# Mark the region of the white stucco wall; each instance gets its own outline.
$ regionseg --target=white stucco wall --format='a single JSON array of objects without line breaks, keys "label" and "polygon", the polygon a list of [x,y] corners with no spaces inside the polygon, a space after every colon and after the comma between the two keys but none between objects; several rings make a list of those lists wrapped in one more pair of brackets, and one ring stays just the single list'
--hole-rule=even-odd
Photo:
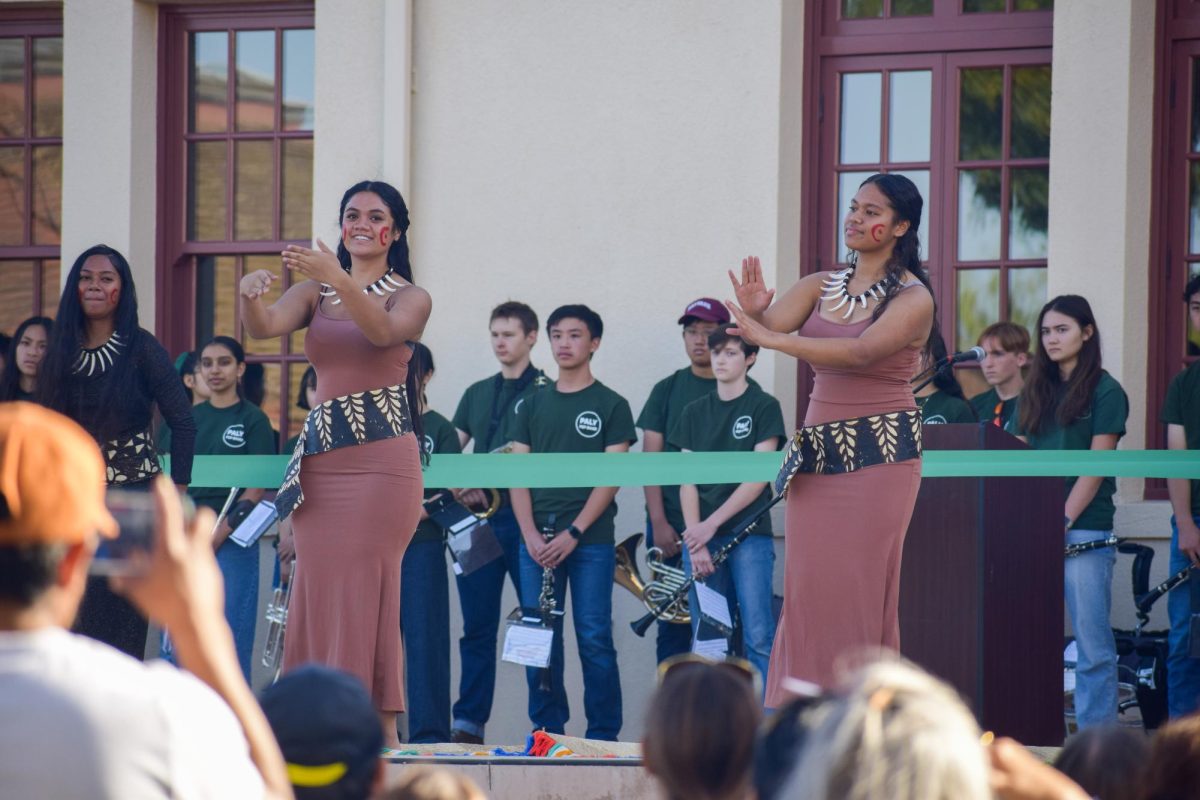
[{"label": "white stucco wall", "polygon": [[[1136,449],[1145,447],[1146,393],[1149,324],[1156,324],[1148,319],[1150,203],[1153,109],[1154,20],[1144,0],[1103,0],[1104,13],[1098,13],[1095,0],[1060,0],[1055,4],[1049,221],[1048,295],[1074,293],[1088,297],[1102,334],[1104,364],[1130,395],[1131,409],[1123,448]],[[1142,480],[1121,480],[1120,497],[1128,502],[1141,499]]]}]

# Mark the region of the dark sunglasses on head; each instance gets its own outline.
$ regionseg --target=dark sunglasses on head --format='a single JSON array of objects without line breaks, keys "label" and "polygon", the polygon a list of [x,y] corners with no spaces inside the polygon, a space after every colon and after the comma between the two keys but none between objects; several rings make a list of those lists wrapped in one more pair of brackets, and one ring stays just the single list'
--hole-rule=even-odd
[{"label": "dark sunglasses on head", "polygon": [[738,678],[747,682],[757,695],[761,695],[762,686],[760,673],[753,664],[745,659],[729,655],[722,661],[716,661],[688,651],[671,657],[659,664],[657,671],[657,681],[659,686],[663,685],[670,676],[686,668],[699,668],[704,667],[713,668],[728,672]]}]

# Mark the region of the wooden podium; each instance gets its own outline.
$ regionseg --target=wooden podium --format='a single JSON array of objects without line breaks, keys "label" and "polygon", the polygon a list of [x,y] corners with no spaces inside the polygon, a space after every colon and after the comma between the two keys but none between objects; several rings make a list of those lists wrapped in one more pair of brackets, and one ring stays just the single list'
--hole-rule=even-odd
[{"label": "wooden podium", "polygon": [[[1063,478],[961,478],[924,478],[904,546],[899,607],[902,654],[952,684],[962,694],[984,728],[1029,745],[1059,745],[1064,737],[1062,652],[1064,644],[1062,516],[1066,493]],[[1007,450],[1027,448],[1022,442],[991,425],[928,425],[924,429],[924,450]]]}]

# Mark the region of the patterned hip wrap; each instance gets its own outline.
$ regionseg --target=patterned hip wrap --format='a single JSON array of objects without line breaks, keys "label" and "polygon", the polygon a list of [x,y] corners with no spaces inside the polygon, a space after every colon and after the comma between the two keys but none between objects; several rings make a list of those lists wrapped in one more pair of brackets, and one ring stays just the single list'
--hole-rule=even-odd
[{"label": "patterned hip wrap", "polygon": [[799,472],[830,475],[852,472],[865,467],[920,458],[922,451],[922,424],[920,412],[906,410],[814,425],[797,430],[790,441],[774,484],[776,493],[785,493],[792,478]]},{"label": "patterned hip wrap", "polygon": [[149,428],[102,442],[101,447],[106,466],[106,480],[109,485],[125,485],[139,483],[154,477],[161,471],[152,435]]},{"label": "patterned hip wrap", "polygon": [[397,385],[388,387],[363,391],[331,399],[315,407],[308,413],[285,472],[285,477],[276,497],[275,504],[281,520],[287,517],[305,501],[299,479],[303,457],[327,452],[336,449],[403,436],[413,430],[411,416],[404,387]]}]

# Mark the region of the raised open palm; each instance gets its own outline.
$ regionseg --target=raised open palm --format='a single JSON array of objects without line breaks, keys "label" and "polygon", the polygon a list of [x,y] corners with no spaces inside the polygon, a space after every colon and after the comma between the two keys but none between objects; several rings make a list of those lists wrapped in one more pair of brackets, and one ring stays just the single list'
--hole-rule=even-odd
[{"label": "raised open palm", "polygon": [[764,313],[773,301],[775,289],[768,289],[764,281],[760,261],[757,256],[750,256],[742,260],[740,281],[731,269],[728,273],[735,292],[738,304],[747,314],[756,317]]}]

